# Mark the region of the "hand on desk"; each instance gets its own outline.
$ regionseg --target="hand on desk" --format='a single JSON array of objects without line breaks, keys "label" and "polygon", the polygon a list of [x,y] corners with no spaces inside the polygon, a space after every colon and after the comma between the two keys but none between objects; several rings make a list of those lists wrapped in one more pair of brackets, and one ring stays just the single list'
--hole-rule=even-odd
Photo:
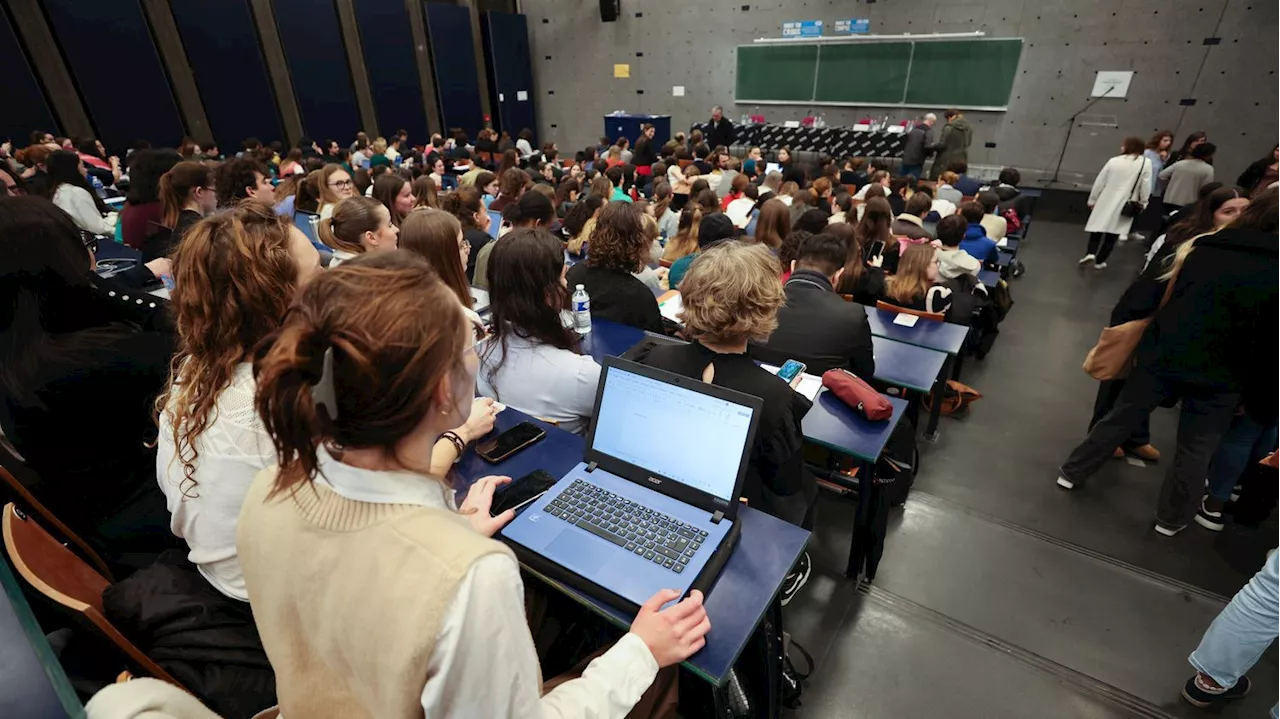
[{"label": "hand on desk", "polygon": [[660,591],[642,605],[629,630],[642,639],[651,652],[660,668],[679,663],[695,653],[705,645],[705,635],[710,631],[710,622],[703,604],[703,593],[697,590],[692,591],[689,597],[671,607],[660,611],[662,605],[678,597],[679,592],[669,589]]},{"label": "hand on desk", "polygon": [[486,536],[492,537],[499,530],[513,519],[515,515],[514,509],[510,509],[495,517],[489,516],[494,492],[498,486],[510,483],[511,478],[506,476],[487,476],[478,480],[473,484],[459,510],[468,520],[477,531]]}]

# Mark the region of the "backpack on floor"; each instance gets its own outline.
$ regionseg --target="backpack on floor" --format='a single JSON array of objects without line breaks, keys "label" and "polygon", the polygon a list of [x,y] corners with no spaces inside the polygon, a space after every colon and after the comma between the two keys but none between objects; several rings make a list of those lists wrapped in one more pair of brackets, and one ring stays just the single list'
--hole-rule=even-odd
[{"label": "backpack on floor", "polygon": [[[942,403],[939,411],[941,415],[952,416],[962,416],[968,412],[968,406],[982,398],[982,394],[975,389],[954,380],[948,380],[943,392]],[[933,412],[934,394],[924,396],[922,404],[926,411]]]},{"label": "backpack on floor", "polygon": [[901,506],[906,500],[919,470],[920,456],[917,445],[915,426],[904,416],[891,435],[876,465],[875,481],[884,485],[884,496],[890,506]]}]

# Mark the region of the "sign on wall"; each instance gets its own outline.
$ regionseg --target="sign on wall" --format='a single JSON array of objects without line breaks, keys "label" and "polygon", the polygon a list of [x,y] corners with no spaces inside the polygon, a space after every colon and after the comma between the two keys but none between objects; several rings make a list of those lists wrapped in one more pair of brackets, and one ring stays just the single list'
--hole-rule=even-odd
[{"label": "sign on wall", "polygon": [[1134,73],[1131,71],[1097,71],[1095,82],[1090,97],[1126,98]]},{"label": "sign on wall", "polygon": [[870,20],[866,18],[860,19],[837,20],[834,24],[834,34],[862,34],[869,33],[870,25]]},{"label": "sign on wall", "polygon": [[782,24],[782,37],[819,37],[822,35],[823,23],[820,19],[813,21],[787,21]]}]

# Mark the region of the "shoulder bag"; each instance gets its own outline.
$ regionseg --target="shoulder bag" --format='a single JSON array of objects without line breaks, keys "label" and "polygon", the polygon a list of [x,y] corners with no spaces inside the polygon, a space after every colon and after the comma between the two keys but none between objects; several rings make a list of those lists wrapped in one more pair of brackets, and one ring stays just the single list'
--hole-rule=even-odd
[{"label": "shoulder bag", "polygon": [[1122,207],[1120,213],[1122,217],[1134,218],[1140,215],[1144,209],[1144,205],[1133,197],[1142,178],[1142,171],[1146,166],[1147,160],[1144,156],[1142,159],[1142,166],[1137,174],[1134,184],[1129,194],[1130,198]]},{"label": "shoulder bag", "polygon": [[1103,329],[1097,343],[1089,352],[1084,361],[1083,368],[1086,373],[1100,381],[1119,379],[1127,375],[1132,366],[1137,347],[1144,333],[1156,314],[1165,306],[1170,299],[1177,277],[1177,273],[1169,280],[1161,300],[1155,311],[1148,317],[1131,321]]}]

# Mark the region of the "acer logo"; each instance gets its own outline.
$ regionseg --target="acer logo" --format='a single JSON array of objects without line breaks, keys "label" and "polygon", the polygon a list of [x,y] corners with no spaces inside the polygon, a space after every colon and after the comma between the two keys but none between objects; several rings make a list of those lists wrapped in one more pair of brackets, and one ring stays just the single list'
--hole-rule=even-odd
[{"label": "acer logo", "polygon": [[663,481],[660,479],[652,476],[647,478],[649,482],[656,485],[660,485]]}]

